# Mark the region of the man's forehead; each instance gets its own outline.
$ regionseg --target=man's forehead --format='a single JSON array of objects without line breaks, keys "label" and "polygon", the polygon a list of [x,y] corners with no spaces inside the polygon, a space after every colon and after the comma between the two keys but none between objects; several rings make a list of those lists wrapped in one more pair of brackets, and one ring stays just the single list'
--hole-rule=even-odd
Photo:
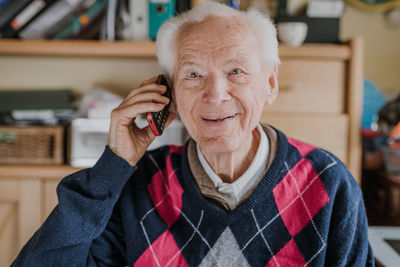
[{"label": "man's forehead", "polygon": [[[255,49],[258,44],[254,33],[242,18],[234,17],[207,17],[205,21],[186,24],[178,33],[176,47],[176,60],[177,65],[197,65],[208,62],[211,60],[216,60],[220,63],[235,62],[244,62],[248,58],[257,53],[258,49]],[[239,21],[241,22],[238,24],[234,22]]]},{"label": "man's forehead", "polygon": [[[198,65],[200,60],[204,59],[206,61],[210,59],[210,55],[206,54],[189,53],[185,54],[186,53],[182,54],[178,54],[178,64],[181,65],[187,65],[189,66],[194,65]],[[241,50],[238,50],[237,53],[226,53],[221,55],[220,59],[223,63],[227,64],[230,63],[247,62],[249,58],[250,54],[245,52]]]}]

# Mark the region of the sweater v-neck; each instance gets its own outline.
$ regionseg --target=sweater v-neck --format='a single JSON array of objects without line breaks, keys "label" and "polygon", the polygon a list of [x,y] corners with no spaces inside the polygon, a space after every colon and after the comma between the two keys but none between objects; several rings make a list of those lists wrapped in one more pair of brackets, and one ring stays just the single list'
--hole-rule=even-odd
[{"label": "sweater v-neck", "polygon": [[188,143],[186,144],[184,152],[181,158],[182,173],[183,175],[178,177],[184,191],[188,193],[183,195],[184,201],[188,201],[192,204],[197,206],[201,210],[203,210],[224,225],[229,225],[233,223],[255,207],[257,203],[271,192],[274,186],[278,181],[279,173],[283,166],[283,163],[286,157],[288,149],[288,142],[286,136],[282,133],[275,129],[277,133],[278,141],[277,151],[270,167],[262,179],[254,190],[247,199],[234,209],[231,212],[226,210],[209,202],[201,193],[197,185],[189,166],[187,154]]}]

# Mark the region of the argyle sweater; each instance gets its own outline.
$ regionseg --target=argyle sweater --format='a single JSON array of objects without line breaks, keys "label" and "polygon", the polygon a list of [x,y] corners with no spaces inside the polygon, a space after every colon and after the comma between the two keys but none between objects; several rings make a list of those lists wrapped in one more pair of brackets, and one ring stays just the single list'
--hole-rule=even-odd
[{"label": "argyle sweater", "polygon": [[146,153],[134,168],[107,148],[93,168],[80,171],[64,178],[57,188],[59,203],[41,227],[22,249],[12,266],[214,266],[374,266],[373,256],[367,238],[367,222],[360,188],[345,166],[333,154],[287,137],[278,130],[278,147],[276,155],[269,169],[252,194],[234,210],[226,211],[203,198],[189,168],[186,147],[168,146]]}]

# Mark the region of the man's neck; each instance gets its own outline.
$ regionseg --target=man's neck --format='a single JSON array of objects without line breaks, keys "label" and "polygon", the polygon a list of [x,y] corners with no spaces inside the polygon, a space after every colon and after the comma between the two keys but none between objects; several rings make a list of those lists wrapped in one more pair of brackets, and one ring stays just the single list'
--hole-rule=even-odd
[{"label": "man's neck", "polygon": [[239,147],[239,149],[229,153],[222,153],[209,155],[202,152],[203,155],[206,160],[215,173],[220,177],[223,182],[228,183],[232,183],[236,180],[248,169],[252,162],[257,152],[260,141],[260,134],[257,128],[255,128],[251,136],[248,140]]}]

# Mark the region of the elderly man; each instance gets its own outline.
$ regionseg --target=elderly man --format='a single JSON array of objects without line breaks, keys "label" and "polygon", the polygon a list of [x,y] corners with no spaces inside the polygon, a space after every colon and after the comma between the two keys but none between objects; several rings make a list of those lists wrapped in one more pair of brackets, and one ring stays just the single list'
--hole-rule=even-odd
[{"label": "elderly man", "polygon": [[[14,263],[15,266],[79,266],[84,265],[121,266],[349,266],[375,265],[367,238],[367,223],[360,189],[344,165],[330,153],[287,137],[282,133],[267,125],[258,125],[263,107],[272,103],[277,95],[277,67],[279,63],[275,30],[271,22],[256,11],[240,12],[223,5],[211,2],[203,2],[187,13],[173,19],[162,26],[157,37],[158,60],[173,85],[173,103],[191,138],[184,147],[168,146],[152,151],[145,151],[155,137],[149,127],[140,130],[132,120],[139,114],[160,111],[170,100],[163,95],[167,87],[155,84],[156,78],[149,79],[132,91],[112,113],[108,145],[102,156],[93,168],[81,171],[65,178],[58,187],[59,203],[47,220],[26,245]],[[174,120],[175,114],[171,112],[166,124]]]}]

